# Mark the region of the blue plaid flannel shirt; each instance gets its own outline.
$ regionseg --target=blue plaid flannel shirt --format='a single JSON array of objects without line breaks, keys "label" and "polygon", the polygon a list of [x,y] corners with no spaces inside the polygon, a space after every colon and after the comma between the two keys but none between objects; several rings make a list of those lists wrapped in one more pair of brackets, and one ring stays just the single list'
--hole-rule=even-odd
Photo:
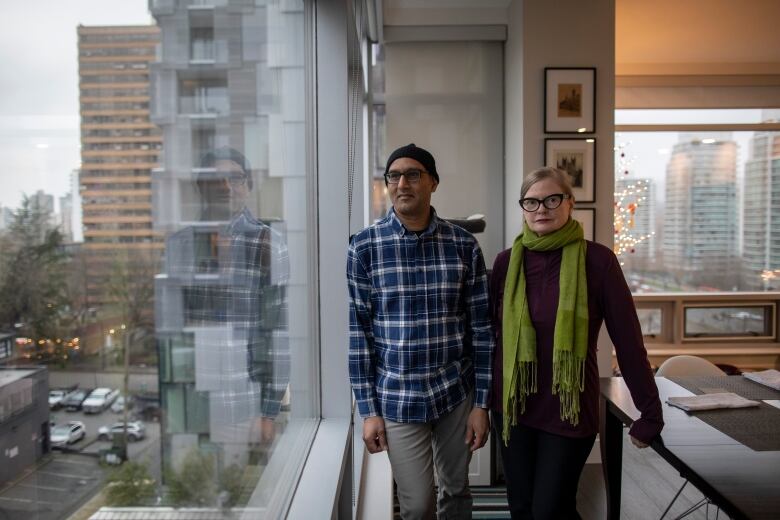
[{"label": "blue plaid flannel shirt", "polygon": [[232,219],[227,226],[212,227],[215,242],[209,245],[214,251],[198,251],[193,241],[193,229],[187,228],[172,236],[168,245],[168,257],[182,257],[174,260],[177,272],[191,270],[190,274],[214,274],[216,278],[201,279],[193,277],[183,288],[186,326],[193,327],[225,326],[225,334],[208,347],[219,356],[219,363],[198,368],[204,379],[211,379],[211,385],[219,388],[219,403],[225,417],[241,419],[259,399],[259,416],[274,418],[279,414],[282,399],[289,383],[290,361],[286,289],[289,279],[289,258],[285,238],[245,209]]},{"label": "blue plaid flannel shirt", "polygon": [[405,229],[392,209],[388,216],[353,236],[348,251],[347,274],[350,299],[350,325],[349,370],[351,383],[361,416],[381,416],[394,422],[411,423],[430,422],[445,415],[466,399],[470,391],[474,388],[474,407],[487,408],[491,377],[494,342],[490,329],[486,270],[481,250],[475,238],[463,229],[438,218],[433,210],[430,226],[418,235]]}]

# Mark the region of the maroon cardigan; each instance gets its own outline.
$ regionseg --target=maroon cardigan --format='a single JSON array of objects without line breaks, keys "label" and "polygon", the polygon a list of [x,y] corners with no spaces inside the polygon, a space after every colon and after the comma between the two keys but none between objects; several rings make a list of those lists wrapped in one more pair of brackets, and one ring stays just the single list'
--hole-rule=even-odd
[{"label": "maroon cardigan", "polygon": [[[559,273],[563,249],[544,252],[524,251],[527,294],[530,316],[537,334],[537,392],[527,397],[525,413],[518,416],[518,422],[524,425],[567,437],[584,437],[598,433],[599,393],[599,376],[597,362],[597,341],[602,322],[606,323],[610,338],[615,346],[619,366],[641,418],[633,423],[629,434],[648,444],[663,428],[662,408],[645,347],[633,300],[618,261],[613,252],[603,245],[588,241],[586,252],[586,273],[588,292],[589,327],[587,356],[585,362],[585,380],[578,426],[574,426],[560,418],[560,403],[557,395],[552,395],[552,351],[555,321],[559,294]],[[503,299],[505,283],[511,250],[505,250],[496,257],[490,281],[490,310],[496,345],[494,364],[491,409],[502,412],[503,362],[502,333]]]}]

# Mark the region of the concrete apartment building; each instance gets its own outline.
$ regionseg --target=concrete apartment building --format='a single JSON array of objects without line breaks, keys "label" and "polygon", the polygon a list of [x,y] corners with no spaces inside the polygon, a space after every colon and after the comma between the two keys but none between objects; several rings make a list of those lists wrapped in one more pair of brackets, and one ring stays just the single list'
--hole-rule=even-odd
[{"label": "concrete apartment building", "polygon": [[[272,249],[281,253],[280,262],[270,268],[271,278],[287,280],[279,287],[290,308],[305,309],[308,299],[308,280],[279,274],[287,271],[286,258],[306,259],[308,232],[301,218],[306,212],[304,154],[296,153],[304,144],[304,72],[302,50],[297,39],[303,28],[303,8],[301,2],[269,2],[265,5],[236,1],[194,2],[150,1],[150,9],[161,31],[160,60],[152,65],[152,121],[162,128],[165,152],[164,159],[152,175],[154,229],[166,237],[165,262],[155,281],[155,324],[160,360],[160,390],[163,407],[163,463],[166,468],[174,466],[193,450],[216,455],[218,467],[247,463],[245,447],[230,440],[223,425],[233,423],[235,410],[225,404],[259,384],[262,396],[272,391],[265,382],[246,382],[246,342],[231,336],[235,331],[208,318],[221,313],[213,301],[211,309],[198,306],[195,295],[211,291],[232,295],[225,261],[236,251],[223,240],[231,218],[220,205],[209,202],[202,184],[221,183],[217,170],[203,160],[216,150],[234,149],[246,157],[251,171],[246,172],[250,180],[246,210],[271,229]],[[268,349],[281,352],[306,350],[307,316],[299,313],[272,326],[261,325]],[[282,360],[272,371],[287,374],[287,360]],[[311,413],[299,402],[301,416]],[[227,382],[227,374],[234,374],[234,381]],[[278,382],[286,388],[286,376]]]},{"label": "concrete apartment building", "polygon": [[735,246],[738,234],[737,165],[737,146],[729,132],[717,134],[713,133],[702,139],[693,134],[681,133],[679,142],[673,148],[666,172],[666,204],[663,217],[664,221],[663,247],[665,268],[685,283],[697,286],[708,284],[707,277],[732,273],[739,256]]},{"label": "concrete apartment building", "polygon": [[158,165],[162,146],[160,131],[149,119],[149,64],[156,59],[156,49],[159,39],[159,29],[154,26],[78,26],[81,133],[81,167],[79,177],[80,194],[82,198],[84,247],[88,257],[90,277],[89,290],[92,301],[100,301],[105,297],[102,283],[116,254],[155,258],[163,248],[163,242],[152,229],[151,204],[151,170]]},{"label": "concrete apartment building", "polygon": [[[764,290],[768,288],[761,277],[762,271],[780,269],[780,136],[775,132],[756,132],[751,139],[745,168],[743,218],[743,250],[745,286],[752,290]],[[764,120],[776,121],[780,119],[780,110],[765,111]]]}]

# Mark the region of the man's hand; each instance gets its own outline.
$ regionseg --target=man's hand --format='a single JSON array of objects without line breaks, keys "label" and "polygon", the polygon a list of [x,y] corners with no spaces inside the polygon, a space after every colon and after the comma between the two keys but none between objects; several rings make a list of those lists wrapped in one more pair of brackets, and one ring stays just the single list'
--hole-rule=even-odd
[{"label": "man's hand", "polygon": [[252,430],[252,440],[261,444],[268,444],[272,443],[275,437],[275,427],[273,418],[265,417],[256,418]]},{"label": "man's hand", "polygon": [[363,439],[368,451],[372,454],[387,450],[388,447],[385,435],[385,427],[383,417],[374,416],[364,419],[363,426]]},{"label": "man's hand", "polygon": [[468,416],[465,443],[470,445],[470,451],[473,452],[484,446],[489,436],[490,422],[487,410],[475,407]]},{"label": "man's hand", "polygon": [[634,446],[640,449],[643,449],[648,447],[649,445],[630,435],[630,439]]}]

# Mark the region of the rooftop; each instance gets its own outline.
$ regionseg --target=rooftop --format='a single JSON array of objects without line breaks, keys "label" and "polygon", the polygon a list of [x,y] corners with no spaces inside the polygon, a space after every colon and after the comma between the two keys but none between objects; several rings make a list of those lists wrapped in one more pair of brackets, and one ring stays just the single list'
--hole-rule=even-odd
[{"label": "rooftop", "polygon": [[0,388],[1,388],[14,382],[29,376],[41,370],[46,370],[45,367],[25,367],[21,368],[11,367],[0,367]]}]

